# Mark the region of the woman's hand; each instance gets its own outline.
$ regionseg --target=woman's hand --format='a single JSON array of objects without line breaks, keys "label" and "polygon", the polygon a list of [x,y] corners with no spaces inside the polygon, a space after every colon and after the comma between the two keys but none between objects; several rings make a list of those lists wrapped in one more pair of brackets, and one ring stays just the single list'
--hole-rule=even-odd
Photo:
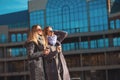
[{"label": "woman's hand", "polygon": [[62,50],[61,46],[57,46],[57,51],[59,52],[63,51]]},{"label": "woman's hand", "polygon": [[46,55],[48,55],[50,53],[50,49],[45,49],[43,53]]}]

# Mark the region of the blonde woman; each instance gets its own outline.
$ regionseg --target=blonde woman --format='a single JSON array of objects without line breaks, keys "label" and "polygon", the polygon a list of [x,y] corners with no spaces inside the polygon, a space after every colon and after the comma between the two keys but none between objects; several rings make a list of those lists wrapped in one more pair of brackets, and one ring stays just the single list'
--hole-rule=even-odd
[{"label": "blonde woman", "polygon": [[42,30],[40,26],[38,25],[33,25],[28,37],[26,44],[27,52],[28,54],[28,58],[29,62],[28,60],[30,69],[30,74],[31,80],[46,80],[45,77],[44,67],[43,56],[49,54],[49,50],[46,49],[46,45],[47,45],[45,41],[45,38],[44,38]]}]

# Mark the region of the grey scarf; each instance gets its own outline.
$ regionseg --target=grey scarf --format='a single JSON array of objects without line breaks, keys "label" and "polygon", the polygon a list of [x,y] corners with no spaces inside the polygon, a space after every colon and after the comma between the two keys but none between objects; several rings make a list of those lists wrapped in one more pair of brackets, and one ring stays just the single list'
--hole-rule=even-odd
[{"label": "grey scarf", "polygon": [[48,38],[48,43],[51,45],[55,45],[57,41],[57,36],[55,35],[51,36],[46,37]]}]

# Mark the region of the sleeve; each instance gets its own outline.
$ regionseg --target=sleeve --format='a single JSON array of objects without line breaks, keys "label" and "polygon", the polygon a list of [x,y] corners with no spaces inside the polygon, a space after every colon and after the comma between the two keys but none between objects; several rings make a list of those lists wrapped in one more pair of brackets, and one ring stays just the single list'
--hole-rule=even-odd
[{"label": "sleeve", "polygon": [[55,51],[52,51],[54,52],[51,52],[47,55],[43,56],[48,60],[54,58],[54,56],[59,52]]},{"label": "sleeve", "polygon": [[38,58],[43,56],[43,52],[42,51],[34,52],[35,46],[35,44],[34,43],[30,43],[26,46],[27,50],[28,56],[30,60],[33,59],[38,59]]},{"label": "sleeve", "polygon": [[55,31],[54,32],[56,36],[57,34],[58,40],[59,41],[61,42],[67,37],[68,33],[64,31],[60,31],[57,30]]}]

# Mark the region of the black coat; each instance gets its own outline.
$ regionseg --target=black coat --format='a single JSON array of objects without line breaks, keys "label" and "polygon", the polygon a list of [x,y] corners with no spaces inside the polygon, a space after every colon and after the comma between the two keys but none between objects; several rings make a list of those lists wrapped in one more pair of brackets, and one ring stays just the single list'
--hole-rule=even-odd
[{"label": "black coat", "polygon": [[[70,77],[66,62],[62,52],[58,53],[56,50],[57,45],[54,46],[50,45],[49,46],[50,50],[51,50],[50,54],[44,57],[45,68],[46,80],[70,80]],[[66,37],[67,33],[62,31],[56,31],[54,32],[58,37],[58,41],[61,42],[62,42],[65,37]]]},{"label": "black coat", "polygon": [[[43,44],[42,46],[42,41],[38,41],[40,42],[39,45],[39,46],[35,43],[31,41],[31,42],[26,43],[26,46],[28,55],[28,59],[30,70],[30,76],[31,80],[70,80],[70,77],[68,69],[66,63],[65,59],[62,53],[63,52],[59,53],[55,50],[56,48],[56,46],[50,46],[49,44],[50,49],[52,50],[50,54],[46,56],[45,54],[44,56],[42,51],[44,50]],[[67,33],[66,32],[58,31],[53,32],[57,35],[58,39],[58,41],[62,42],[65,37],[66,37]]]},{"label": "black coat", "polygon": [[39,44],[39,47],[35,42],[31,41],[32,42],[27,42],[26,45],[28,56],[28,60],[30,71],[30,79],[33,80],[47,80],[45,79],[44,68],[43,54],[43,52],[44,48],[42,44]]},{"label": "black coat", "polygon": [[[60,57],[58,58],[60,60],[61,63],[61,66],[60,66],[62,68],[63,71],[62,71],[62,80],[70,80],[70,74],[69,74],[69,71],[64,56],[62,52],[59,53],[58,56]],[[57,36],[58,37],[58,41],[61,43],[67,36],[69,34],[67,32],[64,32],[64,31],[56,31],[54,32]],[[58,66],[59,66],[59,65]],[[61,66],[62,66],[62,67]]]}]

